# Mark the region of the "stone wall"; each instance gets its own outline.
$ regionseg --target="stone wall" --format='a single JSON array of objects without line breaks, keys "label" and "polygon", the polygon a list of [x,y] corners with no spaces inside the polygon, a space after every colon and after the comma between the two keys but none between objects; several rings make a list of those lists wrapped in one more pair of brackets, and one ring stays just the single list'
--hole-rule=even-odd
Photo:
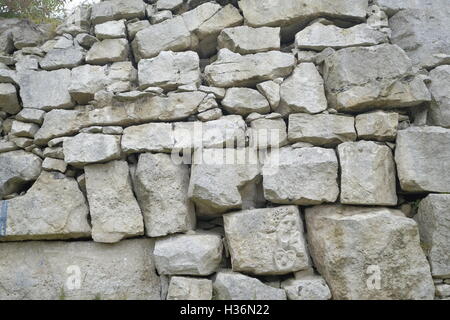
[{"label": "stone wall", "polygon": [[179,0],[110,0],[79,9],[52,33],[45,27],[18,20],[0,20],[0,299],[320,299],[443,299],[450,296],[450,9],[447,0],[251,0],[229,1]]}]

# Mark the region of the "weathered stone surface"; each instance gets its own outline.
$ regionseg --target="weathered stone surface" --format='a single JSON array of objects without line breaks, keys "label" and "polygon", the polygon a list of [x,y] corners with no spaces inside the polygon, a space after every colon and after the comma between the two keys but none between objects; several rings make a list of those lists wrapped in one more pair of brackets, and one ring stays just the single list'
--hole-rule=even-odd
[{"label": "weathered stone surface", "polygon": [[223,248],[221,236],[214,234],[194,234],[190,235],[176,235],[156,240],[154,254],[156,267],[160,275],[209,275],[213,273],[217,270],[222,259],[222,252]]},{"label": "weathered stone surface", "polygon": [[333,150],[321,148],[308,148],[294,149],[290,147],[285,147],[278,150],[273,151],[265,162],[262,170],[263,176],[263,185],[265,198],[274,203],[287,204],[308,205],[319,204],[325,202],[333,202],[337,199],[339,192],[339,188],[337,183],[338,171],[338,163],[336,155]]},{"label": "weathered stone surface", "polygon": [[223,115],[223,113],[221,109],[219,108],[213,108],[198,114],[197,117],[200,120],[205,122],[208,121],[216,120],[222,117]]},{"label": "weathered stone surface", "polygon": [[171,123],[151,123],[137,126],[132,126],[125,129],[123,135],[121,144],[123,152],[127,153],[150,152],[170,152],[175,144],[173,133],[173,128]]},{"label": "weathered stone surface", "polygon": [[72,110],[62,110],[56,109],[46,113],[43,124],[40,129],[35,135],[35,143],[39,145],[45,144],[50,140],[54,138],[68,135],[72,135],[76,133],[81,128],[81,124],[83,121],[84,114],[82,111]]},{"label": "weathered stone surface", "polygon": [[390,17],[396,13],[401,10],[410,9],[424,9],[430,7],[430,6],[446,4],[445,0],[425,0],[421,1],[413,0],[375,0],[374,3],[387,13]]},{"label": "weathered stone surface", "polygon": [[198,215],[213,216],[234,209],[238,209],[242,207],[242,195],[240,192],[244,186],[255,182],[259,174],[258,160],[256,151],[252,149],[205,149],[194,152],[194,161],[191,170],[191,176],[189,188],[189,196],[196,205]]},{"label": "weathered stone surface", "polygon": [[47,70],[55,70],[63,68],[72,68],[77,66],[83,63],[85,56],[85,51],[82,47],[78,46],[72,46],[65,48],[55,48],[49,51],[43,59],[39,63],[42,69]]},{"label": "weathered stone surface", "polygon": [[20,189],[25,184],[33,181],[37,179],[41,171],[42,160],[36,155],[20,150],[19,151],[15,151],[0,153],[0,198],[9,194],[20,191]]},{"label": "weathered stone surface", "polygon": [[255,120],[250,123],[250,129],[247,131],[250,138],[249,146],[255,148],[259,149],[274,148],[279,148],[287,144],[287,129],[285,121],[281,118],[275,119],[260,118]]},{"label": "weathered stone surface", "polygon": [[84,65],[72,69],[71,74],[71,83],[69,89],[70,94],[74,100],[78,103],[82,104],[86,104],[94,99],[95,93],[103,89],[107,81],[105,71],[105,67],[102,66]]},{"label": "weathered stone surface", "polygon": [[152,154],[148,153],[140,155],[138,164],[134,176],[134,190],[143,214],[145,223],[146,235],[150,237],[159,237],[174,233],[185,232],[195,228],[195,213],[193,205],[189,200],[187,195],[190,175],[188,166],[184,164],[175,164],[170,155],[162,154]]},{"label": "weathered stone surface", "polygon": [[145,3],[141,0],[111,0],[94,4],[92,7],[91,16],[91,20],[93,24],[97,24],[112,20],[129,19],[137,18],[141,19],[145,17]]},{"label": "weathered stone surface", "polygon": [[355,119],[355,125],[359,138],[363,139],[381,141],[391,141],[395,140],[397,134],[397,130],[399,122],[399,114],[391,112],[376,111],[374,112],[357,115]]},{"label": "weathered stone surface", "polygon": [[[369,208],[328,205],[306,208],[306,219],[308,234],[308,242],[315,265],[330,287],[334,299],[413,299],[434,299],[434,287],[430,272],[430,268],[421,248],[417,224],[411,219],[407,218],[399,211],[382,208]],[[375,288],[377,284],[376,278],[377,274],[381,277],[379,290]]]},{"label": "weathered stone surface", "polygon": [[377,107],[405,107],[418,105],[431,100],[430,93],[420,77],[411,75],[412,69],[411,61],[402,49],[395,45],[383,44],[379,46],[346,48],[339,50],[325,59],[324,77],[329,104],[335,109],[347,111],[357,111]]},{"label": "weathered stone surface", "polygon": [[175,10],[179,8],[183,3],[183,0],[158,0],[156,4],[157,11],[158,10]]},{"label": "weathered stone surface", "polygon": [[132,44],[134,54],[137,60],[144,58],[152,58],[158,55],[162,51],[175,51],[175,52],[187,50],[195,46],[196,42],[194,38],[191,35],[184,22],[182,17],[178,17],[156,24],[152,25],[138,32],[135,37]]},{"label": "weathered stone surface", "polygon": [[46,111],[57,108],[69,108],[74,105],[68,90],[71,80],[71,72],[67,69],[59,69],[61,70],[49,71],[30,71],[19,74],[20,94],[24,108],[32,108],[46,110]]},{"label": "weathered stone surface", "polygon": [[419,206],[418,213],[414,218],[418,224],[421,241],[426,254],[430,262],[433,277],[439,277],[448,278],[450,275],[450,252],[449,248],[450,242],[448,231],[450,224],[450,195],[446,194],[430,194],[420,202]]},{"label": "weathered stone surface", "polygon": [[302,113],[292,114],[289,117],[289,123],[288,138],[291,143],[301,142],[305,142],[320,146],[334,146],[347,141],[355,141],[357,137],[355,129],[355,121],[353,117],[340,115],[326,114],[311,115]]},{"label": "weathered stone surface", "polygon": [[431,81],[430,88],[431,93],[433,98],[428,115],[430,119],[430,123],[433,125],[445,127],[450,128],[450,68],[449,64],[444,66],[440,66],[431,71],[430,74]]},{"label": "weathered stone surface", "polygon": [[116,62],[128,60],[129,51],[129,47],[127,39],[106,39],[99,42],[94,43],[90,50],[87,52],[86,59],[86,63],[91,64],[96,64],[101,65],[113,62]]},{"label": "weathered stone surface", "polygon": [[450,130],[438,127],[411,127],[404,130],[400,130],[397,135],[395,158],[401,188],[405,191],[414,192],[422,192],[426,191],[433,192],[441,192],[446,193],[450,192]]},{"label": "weathered stone surface", "polygon": [[219,51],[217,62],[216,61],[205,68],[205,78],[211,86],[221,87],[252,86],[267,80],[271,80],[289,75],[293,70],[295,63],[295,57],[291,54],[273,51],[248,55],[242,55],[234,53],[227,49],[223,49]]},{"label": "weathered stone surface", "polygon": [[321,76],[313,63],[300,63],[295,69],[292,75],[285,80],[281,85],[280,90],[280,95],[281,99],[279,107],[274,111],[284,114],[295,112],[318,113],[324,111],[327,107],[327,100],[325,94],[324,83]]},{"label": "weathered stone surface", "polygon": [[66,164],[63,160],[57,159],[55,159],[47,157],[48,158],[45,158],[42,164],[42,166],[43,170],[52,171],[57,171],[62,173],[66,172],[67,168],[67,162]]},{"label": "weathered stone surface", "polygon": [[80,133],[74,137],[65,140],[63,145],[65,162],[74,166],[82,166],[93,163],[99,163],[119,159],[121,155],[120,140],[120,136],[98,134]]},{"label": "weathered stone surface", "polygon": [[215,277],[213,285],[215,294],[215,299],[220,300],[286,300],[286,292],[282,289],[274,288],[261,282],[260,280],[238,273],[233,272],[226,270],[220,270]]},{"label": "weathered stone surface", "polygon": [[21,108],[18,100],[16,87],[13,84],[9,83],[0,83],[0,111],[2,111],[6,112],[10,114],[15,114],[19,112]]},{"label": "weathered stone surface", "polygon": [[389,19],[389,25],[392,30],[392,35],[391,37],[392,43],[397,45],[404,49],[415,65],[419,67],[432,68],[437,65],[450,63],[450,31],[447,27],[450,10],[448,4],[441,1],[436,1],[437,6],[428,6],[423,8],[402,10]]},{"label": "weathered stone surface", "polygon": [[377,205],[397,205],[396,184],[396,176],[394,160],[391,149],[387,146],[367,141],[359,141],[357,142],[346,142],[338,146],[338,151],[341,169],[341,189],[340,202],[346,204]]},{"label": "weathered stone surface", "polygon": [[249,54],[281,49],[280,48],[280,28],[269,28],[271,27],[254,28],[246,26],[238,26],[238,27],[223,29],[218,38],[218,49],[226,48],[234,52],[241,54]]},{"label": "weathered stone surface", "polygon": [[[153,241],[149,239],[129,240],[113,245],[100,244],[93,242],[40,242],[6,243],[0,244],[2,255],[0,262],[0,299],[60,300],[64,299],[87,300],[147,299],[159,300],[161,287],[159,278],[155,271],[152,255]],[[81,279],[81,287],[76,290],[76,276],[79,270]]]},{"label": "weathered stone surface", "polygon": [[213,288],[212,281],[208,279],[181,277],[175,276],[171,277],[167,296],[167,300],[212,300]]},{"label": "weathered stone surface", "polygon": [[387,35],[383,32],[372,28],[365,24],[361,24],[348,28],[342,28],[332,25],[325,25],[319,22],[316,22],[296,34],[295,41],[296,48],[320,51],[326,48],[330,47],[335,49],[339,49],[347,47],[360,46],[370,46],[389,41]]},{"label": "weathered stone surface", "polygon": [[118,21],[109,21],[101,24],[97,24],[95,27],[95,34],[97,38],[101,40],[106,39],[126,38],[127,36],[126,31],[125,20],[120,20]]},{"label": "weathered stone surface", "polygon": [[356,20],[363,20],[366,16],[366,11],[368,4],[368,0],[336,0],[331,3],[327,2],[312,0],[240,0],[239,6],[243,12],[244,17],[247,24],[254,27],[261,26],[280,26],[309,21],[320,16],[327,16],[339,18],[348,18]]},{"label": "weathered stone surface", "polygon": [[139,74],[139,84],[141,89],[145,89],[149,87],[160,87],[166,90],[174,90],[183,85],[200,84],[200,62],[198,54],[191,51],[178,53],[169,51],[162,51],[157,57],[150,59],[141,59],[138,66]]},{"label": "weathered stone surface", "polygon": [[21,121],[14,120],[13,119],[10,133],[15,136],[18,137],[22,137],[33,138],[35,134],[39,129],[39,127],[37,124],[21,122]]},{"label": "weathered stone surface", "polygon": [[287,296],[289,300],[327,300],[331,299],[331,293],[329,288],[327,284],[323,278],[319,276],[310,276],[300,279],[290,279],[286,280],[281,283],[281,287],[286,291]]},{"label": "weathered stone surface", "polygon": [[75,38],[75,42],[79,44],[81,46],[86,49],[90,49],[94,43],[98,42],[98,39],[95,37],[87,33],[80,33],[82,34],[78,34]]},{"label": "weathered stone surface", "polygon": [[92,227],[92,236],[95,242],[115,243],[123,239],[123,238],[141,235],[144,233],[144,225],[141,211],[132,191],[131,182],[128,165],[125,161],[112,161],[106,164],[98,164],[90,165],[85,167],[87,196],[89,203]]},{"label": "weathered stone surface", "polygon": [[282,207],[248,210],[224,215],[224,223],[225,233],[231,257],[233,271],[237,271],[259,275],[276,275],[285,274],[304,269],[310,266],[310,259],[308,253],[306,242],[303,235],[303,225],[298,208],[294,206],[282,206]]},{"label": "weathered stone surface", "polygon": [[270,112],[270,107],[269,103],[265,97],[260,93],[256,90],[248,88],[231,88],[228,89],[224,98],[222,101],[222,105],[227,112],[234,114],[247,115],[253,112],[256,112],[262,114]]},{"label": "weathered stone surface", "polygon": [[72,178],[66,178],[63,174],[43,172],[37,180],[24,196],[18,197],[8,200],[0,201],[0,206],[6,218],[6,225],[0,226],[0,241],[67,239],[90,237],[90,227],[87,220],[89,211],[84,196],[80,190],[76,181]]},{"label": "weathered stone surface", "polygon": [[46,115],[45,111],[36,109],[29,109],[25,108],[20,111],[15,117],[15,119],[20,121],[38,124],[39,125],[41,125],[44,119],[45,113]]},{"label": "weathered stone surface", "polygon": [[130,41],[132,41],[134,38],[137,32],[138,32],[150,26],[150,22],[147,20],[138,20],[140,21],[131,22],[126,25]]},{"label": "weathered stone surface", "polygon": [[281,97],[280,96],[280,84],[274,81],[270,80],[271,81],[267,81],[257,84],[257,88],[261,94],[263,94],[269,102],[270,105],[272,110],[275,110],[279,105]]}]

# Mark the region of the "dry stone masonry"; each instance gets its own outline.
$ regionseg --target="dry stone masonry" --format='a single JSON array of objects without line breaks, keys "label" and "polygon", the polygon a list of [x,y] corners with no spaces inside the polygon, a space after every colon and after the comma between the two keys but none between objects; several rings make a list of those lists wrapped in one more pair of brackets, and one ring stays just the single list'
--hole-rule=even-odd
[{"label": "dry stone masonry", "polygon": [[78,8],[56,28],[15,19],[0,19],[0,299],[112,299],[211,300],[450,299],[450,27],[450,6],[448,0],[112,0],[105,0]]}]

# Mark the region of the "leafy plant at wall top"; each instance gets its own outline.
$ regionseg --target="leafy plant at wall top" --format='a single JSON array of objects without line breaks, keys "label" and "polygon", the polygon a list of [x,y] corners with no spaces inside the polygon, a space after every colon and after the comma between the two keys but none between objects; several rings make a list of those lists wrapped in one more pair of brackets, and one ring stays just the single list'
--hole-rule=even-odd
[{"label": "leafy plant at wall top", "polygon": [[72,0],[0,0],[0,18],[25,18],[37,23],[52,22],[63,14],[65,5]]}]

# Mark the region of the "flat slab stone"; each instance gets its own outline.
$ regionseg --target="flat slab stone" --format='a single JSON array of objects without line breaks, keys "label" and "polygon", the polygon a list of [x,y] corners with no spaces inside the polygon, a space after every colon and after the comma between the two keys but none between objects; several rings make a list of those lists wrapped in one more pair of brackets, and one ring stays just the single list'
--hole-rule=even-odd
[{"label": "flat slab stone", "polygon": [[129,47],[127,39],[106,39],[99,42],[94,43],[86,55],[86,63],[90,64],[94,64],[103,65],[108,63],[124,61],[128,60],[129,52]]},{"label": "flat slab stone", "polygon": [[415,300],[422,299],[429,300],[433,299],[435,290],[430,271],[430,267],[420,246],[419,234],[417,224],[411,219],[404,216],[400,211],[383,208],[354,207],[335,205],[326,205],[306,208],[306,218],[308,242],[315,265],[330,287],[334,299],[341,300],[370,300],[385,299],[394,300],[411,299]]},{"label": "flat slab stone", "polygon": [[194,278],[183,277],[173,276],[170,280],[167,297],[167,300],[212,300],[213,288],[212,281],[208,279]]},{"label": "flat slab stone", "polygon": [[355,117],[355,127],[357,131],[359,139],[382,141],[391,141],[395,140],[399,123],[399,114],[394,112],[375,111],[363,114],[360,114]]},{"label": "flat slab stone", "polygon": [[85,167],[86,184],[87,196],[89,203],[92,227],[92,236],[95,242],[114,243],[119,241],[124,238],[138,236],[144,234],[144,225],[141,210],[133,194],[129,170],[127,162],[123,161],[112,161],[106,164],[98,164],[90,165]]},{"label": "flat slab stone", "polygon": [[450,129],[450,94],[449,96],[450,88],[450,65],[443,65],[445,66],[440,66],[432,70],[430,73],[431,82],[430,87],[430,91],[432,95],[433,100],[430,107],[428,114],[429,118],[429,122],[433,125],[445,127]]},{"label": "flat slab stone", "polygon": [[90,18],[93,24],[97,24],[112,20],[129,19],[137,18],[141,19],[145,17],[145,3],[141,0],[111,0],[93,4]]},{"label": "flat slab stone", "polygon": [[234,52],[241,54],[249,54],[262,52],[276,50],[280,50],[280,28],[269,28],[271,27],[254,28],[247,26],[240,26],[236,27],[223,29],[218,38],[218,49],[226,48]]},{"label": "flat slab stone", "polygon": [[396,143],[395,159],[399,179],[402,190],[410,192],[439,192],[446,193],[450,192],[450,130],[438,127],[411,127],[407,129],[398,131]]},{"label": "flat slab stone", "polygon": [[152,254],[154,241],[149,239],[129,240],[113,245],[100,244],[88,241],[78,242],[46,242],[0,243],[2,258],[0,264],[0,297],[3,301],[7,299],[20,300],[26,299],[37,300],[109,300],[128,299],[159,300],[161,288],[160,280],[155,270]]},{"label": "flat slab stone", "polygon": [[89,238],[91,229],[88,223],[88,215],[89,211],[86,200],[75,179],[66,177],[62,174],[56,173],[43,172],[25,195],[8,200],[0,201],[0,206],[2,213],[5,217],[6,225],[2,225],[0,229],[0,241],[46,240],[65,239]]},{"label": "flat slab stone", "polygon": [[222,259],[222,252],[223,248],[221,236],[214,234],[194,234],[190,235],[175,235],[156,240],[154,253],[157,270],[160,275],[209,275],[213,273],[217,270]]},{"label": "flat slab stone", "polygon": [[281,207],[241,211],[224,215],[224,223],[225,233],[231,257],[233,271],[236,271],[258,275],[280,275],[304,269],[310,266],[310,260],[306,244],[303,233],[303,225],[298,208],[294,206],[281,206]]}]

